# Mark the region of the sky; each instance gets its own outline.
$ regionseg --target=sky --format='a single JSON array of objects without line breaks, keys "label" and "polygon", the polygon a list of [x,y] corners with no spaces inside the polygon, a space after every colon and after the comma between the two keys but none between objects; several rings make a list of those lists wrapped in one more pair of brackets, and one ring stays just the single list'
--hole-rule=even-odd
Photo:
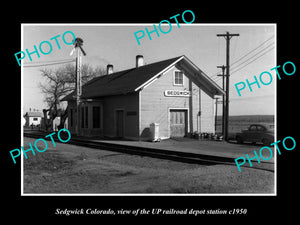
[{"label": "sky", "polygon": [[[41,42],[48,41],[52,44],[52,51],[47,55],[40,54],[40,58],[35,54],[31,55],[32,61],[26,56],[22,61],[22,97],[23,113],[34,108],[40,111],[48,106],[44,101],[44,96],[39,87],[40,83],[47,82],[41,75],[40,70],[46,68],[53,69],[64,66],[66,64],[47,66],[43,66],[49,62],[75,59],[75,54],[70,55],[74,45],[66,45],[61,38],[66,31],[72,31],[76,36],[84,39],[83,48],[87,54],[81,61],[85,64],[89,64],[94,67],[99,66],[105,68],[107,64],[113,64],[114,72],[135,67],[135,55],[143,55],[146,64],[183,55],[187,57],[218,84],[222,87],[222,78],[215,75],[222,73],[216,66],[226,65],[226,42],[224,37],[217,37],[216,34],[233,33],[237,33],[241,36],[230,38],[230,62],[232,63],[229,90],[230,102],[229,115],[275,115],[276,79],[275,72],[269,70],[276,66],[276,26],[272,24],[187,24],[181,23],[179,29],[176,23],[172,24],[172,30],[168,33],[164,34],[159,31],[159,38],[155,33],[151,33],[152,41],[148,38],[147,33],[138,46],[134,33],[142,29],[145,33],[145,26],[149,31],[153,31],[153,24],[146,24],[29,24],[22,24],[21,51],[34,51],[34,45],[38,48]],[[273,82],[268,85],[263,85],[259,88],[252,84],[253,92],[249,91],[248,86],[242,91],[239,97],[234,85],[239,82],[254,81],[254,75],[258,78],[263,71],[269,71],[273,76]],[[72,37],[71,33],[66,33],[65,38],[66,42],[72,42]],[[62,49],[57,48],[55,41],[50,38],[60,35],[57,39]],[[45,52],[49,51],[48,44],[42,44]],[[165,32],[169,29],[168,24],[161,26]],[[262,80],[266,83],[270,80],[265,75]],[[221,106],[217,114],[221,114]]]}]

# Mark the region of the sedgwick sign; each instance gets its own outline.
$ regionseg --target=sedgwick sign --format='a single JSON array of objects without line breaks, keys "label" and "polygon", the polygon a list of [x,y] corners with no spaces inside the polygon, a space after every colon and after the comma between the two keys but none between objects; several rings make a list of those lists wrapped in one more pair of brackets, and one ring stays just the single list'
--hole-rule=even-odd
[{"label": "sedgwick sign", "polygon": [[189,97],[191,96],[191,92],[189,91],[183,90],[185,91],[175,90],[165,90],[164,93],[165,96],[170,97]]}]

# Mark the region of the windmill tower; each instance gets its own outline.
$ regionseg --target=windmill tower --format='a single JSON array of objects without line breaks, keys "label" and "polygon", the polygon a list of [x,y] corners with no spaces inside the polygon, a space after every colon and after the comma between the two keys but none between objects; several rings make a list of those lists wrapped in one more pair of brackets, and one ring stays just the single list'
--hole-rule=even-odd
[{"label": "windmill tower", "polygon": [[[83,43],[83,41],[81,38],[77,37],[74,42],[74,49],[77,51],[76,56],[76,83],[75,87],[76,91],[76,99],[77,117],[76,130],[76,134],[79,135],[80,117],[80,99],[82,91],[82,78],[81,80],[82,72],[82,59],[81,55],[82,53],[85,57],[86,55],[86,54],[82,47]],[[72,52],[73,54],[73,51]]]}]

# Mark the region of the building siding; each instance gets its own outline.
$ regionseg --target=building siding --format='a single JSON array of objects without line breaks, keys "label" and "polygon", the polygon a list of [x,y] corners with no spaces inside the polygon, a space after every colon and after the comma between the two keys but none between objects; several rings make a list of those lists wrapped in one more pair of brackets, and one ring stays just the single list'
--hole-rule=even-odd
[{"label": "building siding", "polygon": [[[79,128],[80,135],[85,136],[91,136],[102,137],[103,135],[103,104],[101,100],[95,100],[91,102],[86,101],[82,101],[80,104],[79,111],[80,115]],[[68,125],[69,131],[73,134],[77,133],[76,132],[77,117],[77,113],[76,102],[74,101],[69,101],[68,104]],[[98,128],[93,128],[93,114],[92,110],[93,106],[99,106],[101,111],[100,112],[100,127]],[[88,108],[88,112],[87,116],[88,118],[87,123],[86,125],[85,120],[86,115],[85,113],[86,107]],[[81,122],[83,117],[84,121],[84,126],[83,128]],[[72,119],[71,117],[71,109],[72,110]],[[85,116],[82,117],[82,112]],[[70,120],[73,119],[73,122]],[[84,108],[84,110],[81,109]]]},{"label": "building siding", "polygon": [[124,110],[124,137],[131,139],[138,139],[139,135],[139,96],[138,92],[133,94],[121,95],[107,97],[103,99],[104,121],[104,135],[110,137],[116,137],[116,110]]},{"label": "building siding", "polygon": [[[83,100],[80,105],[80,122],[79,123],[80,135],[87,136],[96,136],[100,137],[104,136],[111,137],[116,137],[116,110],[124,110],[124,138],[134,139],[138,139],[139,135],[139,98],[138,93],[131,94],[114,96],[105,97],[97,99],[93,99],[91,102]],[[71,133],[75,133],[76,131],[77,116],[76,103],[75,101],[69,101],[68,104],[68,119],[69,129]],[[93,128],[93,106],[100,106],[101,114],[100,128]],[[84,111],[86,106],[88,109],[88,122],[87,127],[84,120],[84,126],[83,129],[81,123],[82,117],[85,121],[85,112],[83,117],[81,115],[83,107]],[[71,124],[71,109],[72,111],[73,122]]]},{"label": "building siding", "polygon": [[200,118],[201,123],[200,128],[200,132],[205,132],[212,133],[216,132],[214,130],[215,119],[214,121],[214,100],[203,91],[201,91],[201,114]]},{"label": "building siding", "polygon": [[[179,69],[175,66],[141,91],[141,137],[147,139],[150,135],[150,123],[159,123],[159,136],[162,138],[170,138],[170,122],[169,113],[170,109],[187,109],[188,113],[188,132],[200,131],[203,132],[214,132],[214,126],[213,99],[202,91],[200,93],[201,105],[199,110],[199,89],[185,74],[184,79],[183,86],[173,85],[173,72]],[[191,91],[191,97],[168,97],[164,96],[164,90],[187,90]],[[198,111],[201,110],[200,120],[198,117]]]},{"label": "building siding", "polygon": [[[41,117],[36,117],[38,116],[34,117],[31,117],[27,116],[25,117],[26,121],[25,126],[29,126],[34,125],[36,126],[41,124]],[[35,117],[37,120],[34,120]]]},{"label": "building siding", "polygon": [[[150,124],[155,123],[159,123],[159,137],[162,139],[171,137],[171,122],[172,124],[172,133],[177,132],[176,129],[181,129],[181,133],[204,132],[214,133],[214,99],[212,98],[197,86],[188,76],[190,71],[178,64],[188,74],[183,74],[183,85],[174,85],[174,78],[175,71],[182,71],[175,65],[146,85],[141,90],[128,94],[118,95],[102,97],[94,99],[82,100],[80,109],[83,107],[88,107],[88,124],[83,127],[79,123],[80,134],[85,136],[114,137],[122,137],[127,139],[144,140],[149,140],[151,136],[150,128]],[[76,129],[77,114],[76,109],[76,102],[72,100],[68,102],[68,126],[71,133],[75,133]],[[92,111],[93,106],[101,106],[101,128],[93,128],[93,116]],[[163,93],[167,90],[190,91],[191,95],[183,97],[167,96]],[[185,125],[185,130],[181,123],[175,122],[174,118],[179,118],[178,114],[186,116]],[[71,110],[73,115],[73,122],[71,122]],[[117,124],[123,124],[123,126],[117,126]],[[79,118],[85,120],[84,116]],[[181,79],[177,77],[177,82]],[[172,115],[172,121],[169,120]]]}]

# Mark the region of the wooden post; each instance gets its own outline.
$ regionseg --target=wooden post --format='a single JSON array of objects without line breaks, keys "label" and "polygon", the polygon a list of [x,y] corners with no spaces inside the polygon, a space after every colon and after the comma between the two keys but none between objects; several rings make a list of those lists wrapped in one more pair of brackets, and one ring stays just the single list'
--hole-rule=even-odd
[{"label": "wooden post", "polygon": [[[225,95],[223,95],[222,98],[222,134],[224,137],[225,131]],[[224,66],[217,66],[217,68],[221,68],[222,70],[222,74],[216,75],[218,76],[222,76],[222,88],[224,92],[225,90],[225,88],[224,79],[226,75],[225,74],[225,68],[227,68],[223,65]]]},{"label": "wooden post", "polygon": [[228,125],[229,119],[229,83],[230,65],[230,39],[234,36],[239,36],[239,34],[231,34],[228,32],[225,33],[227,34],[217,34],[218,37],[223,36],[226,40],[226,98],[225,105],[226,103],[225,118],[225,125],[224,123],[225,128],[224,138],[227,142],[228,140],[228,129],[229,123]]},{"label": "wooden post", "polygon": [[80,50],[77,46],[76,66],[76,105],[77,113],[76,130],[76,134],[79,135],[80,131],[80,111],[80,105],[81,87],[81,52]]}]

